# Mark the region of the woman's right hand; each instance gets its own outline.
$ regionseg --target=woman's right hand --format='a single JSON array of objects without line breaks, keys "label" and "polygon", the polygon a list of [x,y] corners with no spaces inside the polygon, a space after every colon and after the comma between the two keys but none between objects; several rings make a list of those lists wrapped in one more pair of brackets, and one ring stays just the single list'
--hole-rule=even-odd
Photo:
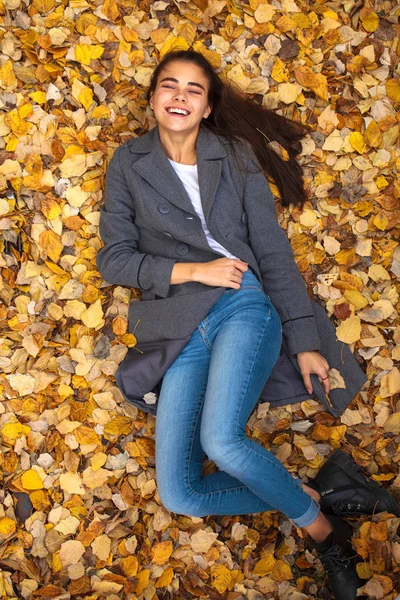
[{"label": "woman's right hand", "polygon": [[248,270],[248,263],[245,262],[239,259],[232,259],[227,257],[223,257],[209,262],[201,263],[194,263],[193,280],[207,285],[214,286],[229,287],[235,289],[239,289],[242,281],[243,273]]}]

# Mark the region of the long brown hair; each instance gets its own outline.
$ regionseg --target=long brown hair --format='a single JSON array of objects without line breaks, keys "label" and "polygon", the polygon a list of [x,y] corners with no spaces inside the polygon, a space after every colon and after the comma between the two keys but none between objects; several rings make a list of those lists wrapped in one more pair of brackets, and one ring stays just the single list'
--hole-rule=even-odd
[{"label": "long brown hair", "polygon": [[[238,89],[222,81],[206,58],[199,52],[190,49],[169,51],[157,66],[152,75],[145,99],[150,102],[150,95],[156,88],[159,75],[164,67],[172,61],[180,60],[193,63],[202,69],[209,82],[208,102],[213,109],[208,117],[200,123],[218,135],[226,138],[235,153],[234,141],[245,140],[250,143],[262,169],[274,180],[280,193],[281,203],[285,206],[293,205],[302,208],[308,198],[304,188],[302,167],[295,158],[301,150],[300,138],[313,129],[278,114],[258,104]],[[283,147],[282,158],[275,148]]]}]

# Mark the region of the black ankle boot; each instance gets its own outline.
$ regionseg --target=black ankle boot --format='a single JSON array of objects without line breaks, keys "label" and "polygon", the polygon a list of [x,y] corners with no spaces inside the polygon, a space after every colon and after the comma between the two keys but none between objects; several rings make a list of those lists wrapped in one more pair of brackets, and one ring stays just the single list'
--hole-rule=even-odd
[{"label": "black ankle boot", "polygon": [[339,517],[332,515],[325,516],[331,523],[334,531],[329,535],[327,539],[320,543],[314,543],[315,548],[328,577],[329,586],[333,593],[336,600],[356,600],[358,587],[362,587],[363,583],[357,574],[354,558],[356,554],[352,548],[351,541],[353,530],[351,526],[344,520]]},{"label": "black ankle boot", "polygon": [[318,491],[321,497],[319,503],[322,512],[326,514],[335,514],[341,516],[355,516],[361,514],[369,515],[384,511],[386,511],[400,518],[400,506],[390,492],[362,473],[361,468],[351,456],[341,450],[335,450],[324,464],[314,479],[307,483],[308,486]]}]

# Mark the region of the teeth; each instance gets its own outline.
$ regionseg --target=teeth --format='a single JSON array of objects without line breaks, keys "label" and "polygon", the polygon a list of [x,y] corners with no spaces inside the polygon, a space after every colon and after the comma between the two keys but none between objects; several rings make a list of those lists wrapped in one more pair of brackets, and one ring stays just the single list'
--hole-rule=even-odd
[{"label": "teeth", "polygon": [[187,111],[186,111],[179,109],[168,109],[167,108],[168,112],[182,114],[186,115],[188,114]]}]

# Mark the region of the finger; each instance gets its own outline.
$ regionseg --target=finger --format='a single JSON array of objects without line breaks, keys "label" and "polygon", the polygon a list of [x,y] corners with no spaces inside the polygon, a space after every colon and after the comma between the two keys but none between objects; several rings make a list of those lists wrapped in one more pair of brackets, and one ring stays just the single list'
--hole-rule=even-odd
[{"label": "finger", "polygon": [[330,390],[330,383],[329,376],[325,375],[326,376],[319,376],[321,383],[324,387],[325,393],[328,394],[329,394]]},{"label": "finger", "polygon": [[309,374],[303,374],[303,378],[304,384],[307,390],[307,392],[311,394],[313,391],[310,376]]}]

